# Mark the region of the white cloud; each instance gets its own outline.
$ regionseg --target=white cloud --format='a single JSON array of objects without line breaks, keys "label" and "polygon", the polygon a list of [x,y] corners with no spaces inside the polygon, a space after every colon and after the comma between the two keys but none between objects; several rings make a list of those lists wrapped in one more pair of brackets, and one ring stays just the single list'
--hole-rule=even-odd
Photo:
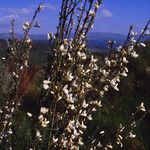
[{"label": "white cloud", "polygon": [[106,17],[112,17],[113,15],[109,10],[104,8],[104,9],[101,10],[101,16]]},{"label": "white cloud", "polygon": [[97,18],[109,18],[113,17],[113,15],[111,11],[105,8],[105,6],[102,6],[101,9],[100,8],[98,15],[97,13]]},{"label": "white cloud", "polygon": [[7,14],[5,13],[9,14],[22,15],[24,15],[29,14],[33,11],[31,7],[29,8],[12,8],[14,7],[4,8],[0,7],[0,13],[4,13]]},{"label": "white cloud", "polygon": [[47,8],[49,10],[53,10],[53,11],[57,8],[54,6],[49,4],[45,4],[45,8]]},{"label": "white cloud", "polygon": [[0,23],[1,25],[5,25],[10,24],[10,23],[12,19],[16,19],[20,17],[17,15],[8,15],[6,16],[1,16],[0,19]]}]

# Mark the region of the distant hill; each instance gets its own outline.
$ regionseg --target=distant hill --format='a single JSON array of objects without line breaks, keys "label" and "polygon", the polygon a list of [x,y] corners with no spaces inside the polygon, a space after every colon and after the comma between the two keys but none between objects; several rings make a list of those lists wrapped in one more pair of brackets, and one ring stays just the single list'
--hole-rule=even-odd
[{"label": "distant hill", "polygon": [[88,34],[88,40],[87,38],[88,42],[88,45],[89,49],[93,51],[106,50],[107,44],[108,41],[111,40],[112,40],[116,41],[116,45],[119,45],[120,44],[125,40],[126,36],[121,34],[113,33],[106,33],[96,32],[92,32]]},{"label": "distant hill", "polygon": [[[106,44],[108,40],[114,40],[118,43],[120,44],[123,40],[124,42],[125,37],[124,35],[113,33],[108,33],[96,32],[92,32],[88,34],[88,38],[87,38],[89,49],[96,51],[101,49],[102,50],[106,49]],[[38,40],[39,42],[42,41],[42,42],[47,40],[47,35],[45,34],[31,34],[30,36],[32,40],[36,40],[34,41]],[[10,38],[10,34],[8,33],[0,33],[0,39],[5,39]],[[20,34],[16,35],[20,38],[23,36]]]},{"label": "distant hill", "polygon": [[[112,40],[116,41],[116,46],[117,46],[123,43],[123,42],[126,38],[126,36],[121,34],[115,33],[111,33],[95,32],[90,32],[88,35],[87,40],[87,44],[89,49],[93,51],[102,51],[106,50],[107,46],[107,42],[110,40]],[[31,34],[30,36],[32,40],[37,42],[38,40],[38,43],[42,43],[43,45],[45,42],[46,46],[48,42],[47,41],[47,35],[45,34]],[[8,33],[0,33],[0,39],[5,39],[10,38],[10,34]],[[20,38],[23,36],[20,34],[16,35]],[[144,38],[144,40],[150,40],[150,36],[149,38]]]}]

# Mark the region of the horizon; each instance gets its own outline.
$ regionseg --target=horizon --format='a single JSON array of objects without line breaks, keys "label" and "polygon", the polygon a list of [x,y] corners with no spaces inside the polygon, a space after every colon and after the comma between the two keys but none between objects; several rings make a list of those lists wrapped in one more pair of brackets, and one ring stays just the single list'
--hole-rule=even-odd
[{"label": "horizon", "polygon": [[[94,26],[94,27],[95,28],[90,31],[93,32],[99,33],[97,32],[106,33],[113,33],[125,35],[127,34],[129,26],[134,24],[135,30],[140,31],[145,25],[147,21],[150,17],[150,10],[149,12],[150,1],[146,0],[143,2],[140,0],[128,0],[124,1],[116,0],[114,4],[114,0],[103,0],[103,2],[97,14]],[[28,21],[30,21],[31,17],[34,12],[35,9],[41,1],[41,0],[26,0],[19,1],[21,0],[14,0],[12,3],[12,0],[6,0],[1,3],[0,10],[0,33],[8,33],[10,28],[10,21],[13,17],[16,21],[15,25],[16,23],[15,29],[16,27],[16,32],[19,34],[23,33],[22,28],[23,22]],[[37,32],[40,34],[46,34],[50,32],[55,32],[58,20],[58,15],[59,13],[61,0],[55,1],[57,0],[51,0],[51,3],[47,0],[45,0],[45,9],[38,16],[37,21],[42,26],[38,29],[33,29],[30,34],[36,34]]]}]

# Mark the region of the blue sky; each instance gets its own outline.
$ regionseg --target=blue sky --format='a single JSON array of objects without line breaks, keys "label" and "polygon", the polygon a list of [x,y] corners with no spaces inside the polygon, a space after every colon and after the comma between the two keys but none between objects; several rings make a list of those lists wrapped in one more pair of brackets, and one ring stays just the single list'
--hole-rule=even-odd
[{"label": "blue sky", "polygon": [[[150,17],[150,0],[103,0],[103,2],[99,11],[98,12],[95,23],[94,27],[93,32],[108,32],[126,34],[128,30],[128,28],[131,24],[134,25],[136,30],[138,30],[142,28]],[[8,32],[10,28],[10,21],[12,17],[16,19],[16,31],[19,33],[23,32],[21,27],[24,21],[26,21],[30,20],[35,8],[42,1],[40,0],[3,0],[5,1],[0,0],[0,31],[1,33]],[[44,0],[46,7],[44,11],[40,13],[37,19],[38,22],[40,23],[41,27],[40,29],[35,29],[30,33],[42,33],[55,32],[56,26],[57,25],[59,9],[60,9],[61,0]]]}]

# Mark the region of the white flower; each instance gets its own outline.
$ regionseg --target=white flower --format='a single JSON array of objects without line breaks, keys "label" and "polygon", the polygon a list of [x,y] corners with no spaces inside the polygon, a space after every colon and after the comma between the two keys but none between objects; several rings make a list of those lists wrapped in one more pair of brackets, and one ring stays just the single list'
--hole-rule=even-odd
[{"label": "white flower", "polygon": [[25,22],[23,26],[23,30],[26,30],[30,28],[30,22]]},{"label": "white flower", "polygon": [[26,41],[27,43],[31,43],[32,42],[30,38],[28,37],[27,36]]},{"label": "white flower", "polygon": [[105,64],[109,66],[110,68],[111,64],[111,63],[109,59],[107,58],[105,58]]},{"label": "white flower", "polygon": [[103,87],[104,91],[108,91],[108,87],[110,86],[106,85]]},{"label": "white flower", "polygon": [[87,117],[88,120],[93,120],[92,116],[90,115],[88,116]]},{"label": "white flower", "polygon": [[113,85],[114,90],[119,91],[119,88],[117,87],[118,85],[117,83],[114,87]]},{"label": "white flower", "polygon": [[88,105],[84,99],[82,106],[83,108],[87,108],[89,105],[89,103]]},{"label": "white flower", "polygon": [[138,33],[136,32],[131,31],[131,35],[134,36],[138,35]]},{"label": "white flower", "polygon": [[136,43],[136,41],[133,36],[130,41],[133,43]]},{"label": "white flower", "polygon": [[126,57],[123,57],[122,62],[123,60],[123,63],[127,64],[128,63],[128,59],[127,61]]},{"label": "white flower", "polygon": [[39,9],[38,10],[40,11],[44,9],[45,7],[42,2],[39,6]]},{"label": "white flower", "polygon": [[48,33],[47,36],[48,40],[51,40],[53,37],[53,33]]},{"label": "white flower", "polygon": [[140,46],[145,47],[146,47],[146,44],[142,43],[140,43]]},{"label": "white flower", "polygon": [[106,131],[101,131],[100,134],[104,134],[105,132]]},{"label": "white flower", "polygon": [[81,130],[78,131],[80,132],[78,133],[83,134],[83,131]]},{"label": "white flower", "polygon": [[110,144],[105,145],[110,149],[112,149],[114,147]]},{"label": "white flower", "polygon": [[95,63],[99,60],[98,59],[94,59],[93,55],[91,55],[91,63]]},{"label": "white flower", "polygon": [[66,101],[69,103],[74,103],[74,100],[72,96],[74,94],[67,94],[69,95],[65,95],[67,96]]},{"label": "white flower", "polygon": [[0,113],[4,113],[3,112],[0,108]]},{"label": "white flower", "polygon": [[98,102],[97,100],[95,103],[98,107],[102,107],[101,101]]},{"label": "white flower", "polygon": [[92,110],[92,112],[95,112],[96,110],[95,106]]},{"label": "white flower", "polygon": [[97,147],[101,148],[102,146],[101,142],[100,141],[97,145]]},{"label": "white flower", "polygon": [[122,48],[122,46],[120,46],[116,48],[119,53]]},{"label": "white flower", "polygon": [[46,90],[50,88],[48,84],[51,82],[48,80],[44,80],[43,83],[43,88]]},{"label": "white flower", "polygon": [[43,88],[46,90],[50,88],[48,84],[43,84]]},{"label": "white flower", "polygon": [[48,80],[44,80],[43,83],[45,84],[49,84],[51,82]]},{"label": "white flower", "polygon": [[44,114],[48,113],[49,109],[44,107],[41,107],[40,111],[43,115]]},{"label": "white flower", "polygon": [[145,34],[146,36],[150,36],[150,31],[148,29]]},{"label": "white flower", "polygon": [[125,71],[119,74],[126,77],[127,75],[127,73]]},{"label": "white flower", "polygon": [[14,72],[11,73],[13,73],[13,77],[14,75],[17,79],[19,76]]},{"label": "white flower", "polygon": [[45,127],[43,128],[48,127],[46,126],[50,123],[49,122],[46,117],[42,122],[42,127]]},{"label": "white flower", "polygon": [[68,86],[69,85],[65,85],[63,89],[61,90],[66,94],[64,95],[69,95]]},{"label": "white flower", "polygon": [[67,51],[67,48],[66,50],[63,43],[60,47],[60,51],[62,52],[62,55],[66,55]]},{"label": "white flower", "polygon": [[11,128],[8,130],[9,135],[10,134],[13,134],[13,132]]},{"label": "white flower", "polygon": [[56,143],[58,140],[58,138],[54,138],[53,136],[53,143]]},{"label": "white flower", "polygon": [[80,45],[79,50],[83,50],[81,49],[85,48],[86,44],[84,43]]},{"label": "white flower", "polygon": [[131,132],[129,134],[130,139],[131,138],[135,138],[137,136]]},{"label": "white flower", "polygon": [[29,61],[25,60],[25,66],[28,67],[28,62]]},{"label": "white flower", "polygon": [[75,82],[77,81],[73,81],[72,85],[77,88],[78,86],[79,85]]},{"label": "white flower", "polygon": [[142,102],[139,107],[140,110],[144,112],[146,111],[145,107],[143,102]]},{"label": "white flower", "polygon": [[128,48],[128,52],[130,53],[134,48],[133,44],[132,46],[131,44]]},{"label": "white flower", "polygon": [[133,51],[131,54],[131,55],[133,58],[137,58],[139,55],[135,53],[137,52]]},{"label": "white flower", "polygon": [[87,113],[85,109],[80,115],[85,116],[83,117],[87,117]]},{"label": "white flower", "polygon": [[74,59],[72,58],[70,53],[68,53],[68,60],[70,60],[70,61]]},{"label": "white flower", "polygon": [[66,80],[71,81],[73,80],[74,76],[72,76],[72,73],[68,72],[67,73],[65,77]]},{"label": "white flower", "polygon": [[36,133],[36,137],[40,140],[42,140],[42,136],[39,130],[37,130]]},{"label": "white flower", "polygon": [[122,140],[124,138],[120,135],[117,136]]},{"label": "white flower", "polygon": [[89,16],[95,16],[95,12],[92,10],[89,11]]},{"label": "white flower", "polygon": [[97,1],[94,6],[98,9],[99,7],[99,3]]},{"label": "white flower", "polygon": [[105,76],[109,74],[104,68],[102,71],[101,69],[102,74]]},{"label": "white flower", "polygon": [[71,110],[75,110],[76,109],[74,105],[73,104],[69,104],[68,106]]},{"label": "white flower", "polygon": [[85,87],[87,88],[91,88],[92,86],[92,85],[86,82],[85,83]]},{"label": "white flower", "polygon": [[86,55],[85,53],[79,51],[77,54],[82,60],[85,60],[87,56]]},{"label": "white flower", "polygon": [[[128,72],[128,68],[126,67],[124,67],[125,72],[129,73]],[[120,79],[119,80],[120,82]]]},{"label": "white flower", "polygon": [[79,145],[83,145],[84,144],[81,140],[81,138],[79,138],[78,143]]},{"label": "white flower", "polygon": [[101,90],[100,92],[100,96],[103,97],[104,95],[104,91]]},{"label": "white flower", "polygon": [[41,114],[38,118],[41,123],[44,119],[44,116],[42,115]]},{"label": "white flower", "polygon": [[30,117],[32,117],[32,114],[28,112],[27,111],[27,115]]},{"label": "white flower", "polygon": [[111,80],[110,83],[111,86],[115,86],[116,84],[116,78],[115,78]]},{"label": "white flower", "polygon": [[84,125],[83,120],[79,126],[84,129],[88,128],[86,127],[88,126]]}]

